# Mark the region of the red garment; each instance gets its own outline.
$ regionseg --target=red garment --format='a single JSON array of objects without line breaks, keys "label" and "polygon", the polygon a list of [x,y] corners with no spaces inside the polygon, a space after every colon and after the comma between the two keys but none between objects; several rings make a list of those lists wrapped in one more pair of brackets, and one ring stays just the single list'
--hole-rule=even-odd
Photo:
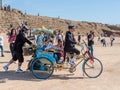
[{"label": "red garment", "polygon": [[18,35],[12,35],[13,36],[10,36],[8,41],[10,42],[8,43],[14,43],[16,39],[16,36]]},{"label": "red garment", "polygon": [[61,53],[61,57],[64,57],[64,50],[62,50]]}]

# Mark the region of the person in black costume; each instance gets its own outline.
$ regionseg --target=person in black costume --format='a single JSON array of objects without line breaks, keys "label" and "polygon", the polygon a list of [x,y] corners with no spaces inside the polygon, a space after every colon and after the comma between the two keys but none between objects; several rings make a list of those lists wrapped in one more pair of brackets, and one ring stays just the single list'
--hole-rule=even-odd
[{"label": "person in black costume", "polygon": [[33,45],[31,41],[30,41],[26,38],[25,33],[27,33],[28,29],[27,26],[23,25],[22,24],[21,31],[20,29],[18,36],[17,34],[16,40],[14,45],[14,49],[12,50],[14,50],[14,54],[12,59],[8,62],[8,64],[3,67],[5,71],[7,71],[10,64],[11,64],[15,61],[18,60],[18,67],[17,72],[23,72],[23,70],[21,68],[22,64],[24,61],[23,52],[22,48],[26,42],[30,45]]}]

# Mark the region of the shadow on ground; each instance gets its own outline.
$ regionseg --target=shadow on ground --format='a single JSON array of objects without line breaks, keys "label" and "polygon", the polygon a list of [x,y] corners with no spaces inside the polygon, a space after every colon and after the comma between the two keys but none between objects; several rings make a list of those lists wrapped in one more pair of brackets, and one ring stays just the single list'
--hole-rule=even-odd
[{"label": "shadow on ground", "polygon": [[18,80],[31,81],[42,81],[40,79],[36,79],[32,74],[31,72],[27,71],[24,73],[17,73],[14,71],[10,71],[4,72],[6,71],[1,71],[0,74],[0,79],[3,80]]},{"label": "shadow on ground", "polygon": [[[7,80],[5,81],[10,80],[17,80],[30,81],[41,82],[39,81],[50,80],[56,79],[63,80],[76,79],[83,79],[83,77],[75,77],[74,74],[70,74],[72,73],[68,74],[64,74],[56,75],[53,74],[50,78],[46,79],[38,79],[33,76],[31,72],[27,71],[24,73],[17,73],[14,71],[10,71],[4,72],[6,71],[1,71],[0,74],[0,80]],[[86,76],[85,79],[87,79]]]}]

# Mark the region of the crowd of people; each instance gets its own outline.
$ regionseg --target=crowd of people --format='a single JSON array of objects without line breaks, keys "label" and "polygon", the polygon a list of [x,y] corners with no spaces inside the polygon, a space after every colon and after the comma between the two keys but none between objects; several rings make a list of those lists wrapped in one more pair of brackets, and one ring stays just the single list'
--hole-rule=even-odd
[{"label": "crowd of people", "polygon": [[[109,45],[107,45],[108,43],[106,39],[106,33],[105,36],[103,36],[99,35],[98,37],[98,41],[101,42],[102,46],[105,47]],[[112,48],[113,44],[113,43],[115,39],[114,34],[111,34],[109,37],[109,42],[110,40],[109,46],[111,46]]]},{"label": "crowd of people", "polygon": [[[80,51],[75,46],[76,44],[80,44],[81,43],[81,39],[82,35],[81,36],[79,31],[76,39],[74,35],[75,29],[75,25],[71,24],[68,25],[68,31],[66,31],[65,36],[63,32],[64,31],[59,30],[55,35],[52,35],[48,33],[44,32],[39,32],[39,34],[35,35],[34,42],[31,42],[28,38],[27,40],[26,34],[28,34],[29,27],[28,29],[27,25],[22,24],[21,27],[17,28],[17,30],[13,28],[11,30],[9,34],[8,35],[8,40],[12,59],[3,67],[5,71],[8,71],[10,65],[17,60],[18,60],[18,65],[17,72],[24,72],[21,68],[22,64],[24,61],[23,53],[23,49],[22,49],[25,43],[27,43],[32,46],[36,46],[35,45],[39,47],[43,46],[44,43],[44,50],[46,50],[46,51],[50,49],[60,50],[62,52],[56,53],[54,54],[56,58],[56,63],[60,64],[65,62],[66,58],[68,60],[69,64],[73,67],[75,67],[76,66],[75,61],[76,58],[80,56]],[[95,36],[93,31],[90,31],[87,35],[86,37],[87,39],[89,49],[92,56],[94,57],[94,51],[93,47],[94,43],[94,38]],[[0,36],[0,40],[1,56],[4,57],[4,39],[1,34]],[[98,36],[98,41],[99,41],[104,45],[102,46],[106,46],[106,41],[104,37],[100,38],[102,37],[99,35]],[[113,35],[111,35],[110,38],[110,46],[113,46],[113,42],[115,39]],[[68,55],[71,53],[75,53],[75,55],[70,57]],[[62,61],[61,58],[61,57],[63,57]]]}]

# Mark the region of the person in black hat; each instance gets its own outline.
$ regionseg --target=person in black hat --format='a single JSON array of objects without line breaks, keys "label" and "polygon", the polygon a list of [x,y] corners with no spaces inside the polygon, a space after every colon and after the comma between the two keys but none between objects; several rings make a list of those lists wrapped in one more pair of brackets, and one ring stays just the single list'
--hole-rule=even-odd
[{"label": "person in black hat", "polygon": [[[80,53],[80,51],[79,50],[75,48],[75,44],[77,44],[77,43],[74,37],[73,33],[75,30],[75,26],[73,24],[69,24],[68,27],[69,30],[66,32],[65,39],[65,44],[64,49],[65,55],[63,56],[66,56],[66,53],[76,53],[78,56]],[[69,63],[73,66],[77,65],[75,64],[73,58],[75,57],[71,57],[71,60],[70,58]],[[64,58],[65,60],[65,57]]]},{"label": "person in black hat", "polygon": [[21,66],[24,61],[23,52],[22,48],[26,42],[30,45],[33,45],[31,41],[30,41],[26,38],[25,33],[27,33],[28,29],[27,26],[23,25],[22,24],[21,31],[20,29],[18,36],[17,34],[16,40],[14,45],[14,49],[12,50],[14,50],[14,54],[12,59],[8,62],[8,64],[3,67],[5,71],[7,71],[10,64],[11,64],[15,61],[18,60],[18,67],[17,72],[23,72],[23,69],[22,71]]}]

